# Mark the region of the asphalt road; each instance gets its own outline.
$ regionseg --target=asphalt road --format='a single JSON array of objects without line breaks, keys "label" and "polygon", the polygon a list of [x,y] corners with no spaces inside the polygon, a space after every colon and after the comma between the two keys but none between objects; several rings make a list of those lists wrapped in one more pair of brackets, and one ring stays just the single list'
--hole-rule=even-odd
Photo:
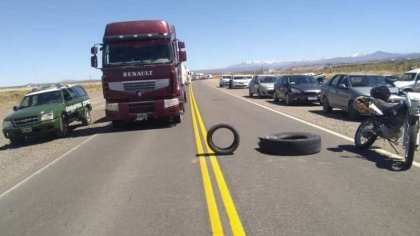
[{"label": "asphalt road", "polygon": [[[213,233],[259,235],[420,235],[420,168],[414,167],[408,171],[393,171],[394,160],[369,150],[361,152],[353,148],[352,143],[335,135],[267,110],[222,92],[203,81],[193,82],[194,95],[204,123],[207,128],[216,123],[228,122],[240,131],[241,143],[234,155],[215,157],[204,155],[197,156],[197,145],[204,142],[195,140],[199,133],[200,118],[196,112],[194,129],[190,106],[180,125],[170,126],[160,122],[147,122],[127,127],[117,132],[108,126],[47,166],[0,195],[0,235],[209,235]],[[272,132],[301,131],[317,133],[322,136],[322,152],[307,156],[269,156],[258,151],[258,138]]]}]

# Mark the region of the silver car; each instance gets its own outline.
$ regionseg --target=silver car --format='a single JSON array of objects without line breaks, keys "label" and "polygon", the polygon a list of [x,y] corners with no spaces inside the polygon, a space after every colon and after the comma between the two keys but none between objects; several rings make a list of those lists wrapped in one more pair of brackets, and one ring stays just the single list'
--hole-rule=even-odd
[{"label": "silver car", "polygon": [[380,75],[372,74],[351,73],[349,74],[338,74],[336,75],[321,87],[321,99],[324,112],[331,112],[333,108],[338,108],[347,111],[352,119],[356,119],[360,116],[359,112],[354,108],[353,104],[358,96],[370,96],[370,92],[373,87],[382,86],[390,87],[391,93],[398,93],[398,88],[389,83],[385,77]]},{"label": "silver car", "polygon": [[219,87],[225,87],[226,85],[226,88],[229,84],[229,82],[232,78],[232,75],[222,75],[219,82]]},{"label": "silver car", "polygon": [[257,94],[260,98],[264,96],[266,96],[270,97],[273,95],[274,87],[274,83],[277,81],[278,77],[274,75],[255,75],[249,84],[249,96],[251,97],[255,94]]}]

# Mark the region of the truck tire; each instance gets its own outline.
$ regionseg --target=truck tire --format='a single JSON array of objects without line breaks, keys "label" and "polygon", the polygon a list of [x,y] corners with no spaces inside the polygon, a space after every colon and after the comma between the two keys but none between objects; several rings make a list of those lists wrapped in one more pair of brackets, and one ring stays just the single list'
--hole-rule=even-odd
[{"label": "truck tire", "polygon": [[89,108],[87,107],[85,107],[85,109],[83,117],[81,118],[82,124],[82,125],[86,126],[91,124],[91,113]]},{"label": "truck tire", "polygon": [[69,126],[66,117],[63,115],[61,115],[60,118],[60,129],[56,131],[56,135],[58,138],[62,138],[66,137],[69,133]]},{"label": "truck tire", "polygon": [[[232,126],[226,123],[220,123],[213,126],[208,130],[207,137],[206,136],[207,143],[212,151],[216,154],[226,155],[229,154],[233,154],[233,153],[238,147],[240,142],[240,138],[238,133],[236,129]],[[223,128],[227,129],[231,131],[234,137],[232,144],[225,148],[220,147],[215,144],[213,139],[213,135],[217,130]]]},{"label": "truck tire", "polygon": [[285,133],[279,133],[267,135],[266,137],[260,139],[259,146],[261,151],[265,153],[279,155],[286,155],[290,156],[303,155],[307,155],[316,153],[320,152],[321,148],[321,136],[310,133],[300,132],[287,132]]},{"label": "truck tire", "polygon": [[178,124],[181,123],[182,119],[182,115],[180,114],[181,115],[176,115],[172,117],[172,120],[174,124]]},{"label": "truck tire", "polygon": [[122,121],[118,120],[112,120],[112,125],[114,129],[118,129],[122,128]]}]

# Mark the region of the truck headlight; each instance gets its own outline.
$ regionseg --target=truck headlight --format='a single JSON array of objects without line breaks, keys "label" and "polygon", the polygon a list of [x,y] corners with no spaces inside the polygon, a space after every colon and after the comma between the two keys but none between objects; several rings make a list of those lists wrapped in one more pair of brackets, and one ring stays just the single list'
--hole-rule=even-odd
[{"label": "truck headlight", "polygon": [[179,100],[178,98],[175,98],[171,99],[165,99],[164,102],[164,107],[165,109],[170,107],[177,106],[179,104]]},{"label": "truck headlight", "polygon": [[51,112],[43,114],[41,117],[41,121],[43,121],[52,120],[54,117],[53,111],[51,111]]},{"label": "truck headlight", "polygon": [[12,122],[10,121],[3,121],[3,128],[7,128],[12,127]]},{"label": "truck headlight", "polygon": [[109,111],[113,111],[118,112],[119,110],[118,103],[106,103],[105,109]]}]

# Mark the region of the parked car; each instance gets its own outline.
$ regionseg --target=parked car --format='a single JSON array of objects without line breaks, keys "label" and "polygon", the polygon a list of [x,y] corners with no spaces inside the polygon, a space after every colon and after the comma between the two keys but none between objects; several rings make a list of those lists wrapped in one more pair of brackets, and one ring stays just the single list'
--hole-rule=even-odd
[{"label": "parked car", "polygon": [[228,86],[231,79],[232,79],[232,75],[222,75],[219,82],[219,87],[221,87]]},{"label": "parked car", "polygon": [[229,88],[245,88],[247,85],[247,81],[244,75],[234,75],[230,81],[229,86]]},{"label": "parked car", "polygon": [[282,75],[277,81],[274,86],[273,101],[278,103],[279,99],[283,100],[286,105],[290,105],[294,102],[307,102],[311,103],[316,102],[320,102],[320,98],[321,86],[319,82],[312,76],[306,75]]},{"label": "parked car", "polygon": [[269,96],[270,98],[273,94],[274,88],[274,83],[277,81],[278,77],[273,75],[255,75],[249,84],[249,96],[251,97],[255,94],[257,94],[260,98],[264,96]]},{"label": "parked car", "polygon": [[412,92],[420,92],[420,68],[418,69],[412,70],[405,72],[401,78],[397,81],[396,80],[395,85],[405,91]]},{"label": "parked car", "polygon": [[395,94],[398,93],[398,88],[395,88],[384,76],[373,74],[369,74],[351,73],[349,74],[338,74],[336,75],[321,87],[321,94],[323,109],[326,112],[331,112],[333,108],[338,108],[347,111],[352,119],[354,119],[360,116],[360,113],[354,108],[353,104],[355,100],[358,96],[370,96],[370,91],[373,87],[382,86],[386,86],[390,88],[391,92]]},{"label": "parked car", "polygon": [[85,125],[89,125],[91,121],[90,111],[92,110],[91,103],[88,95],[82,86],[78,85],[70,86],[65,86],[60,85],[52,87],[37,89],[25,95],[18,106],[13,106],[13,112],[4,118],[3,123],[3,133],[5,137],[9,139],[12,144],[17,144],[23,142],[26,137],[46,133],[54,133],[60,137],[65,137],[69,131],[69,123],[76,121],[80,121]]},{"label": "parked car", "polygon": [[251,81],[253,77],[252,75],[247,75],[245,76],[247,81],[247,86],[245,87],[249,87]]}]

